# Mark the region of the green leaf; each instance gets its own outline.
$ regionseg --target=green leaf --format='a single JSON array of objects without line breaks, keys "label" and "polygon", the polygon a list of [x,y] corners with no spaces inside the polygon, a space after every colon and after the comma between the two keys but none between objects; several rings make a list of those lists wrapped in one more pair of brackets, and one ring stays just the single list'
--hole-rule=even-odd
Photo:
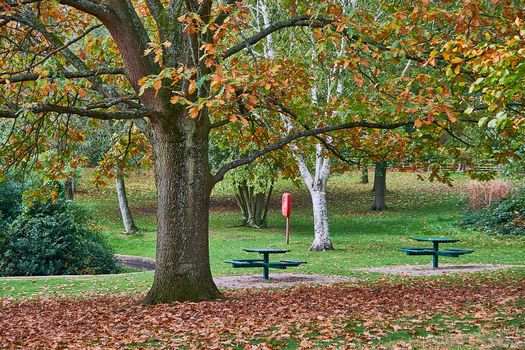
[{"label": "green leaf", "polygon": [[478,121],[478,125],[479,127],[483,127],[487,124],[488,118],[489,117],[484,117],[482,118]]}]

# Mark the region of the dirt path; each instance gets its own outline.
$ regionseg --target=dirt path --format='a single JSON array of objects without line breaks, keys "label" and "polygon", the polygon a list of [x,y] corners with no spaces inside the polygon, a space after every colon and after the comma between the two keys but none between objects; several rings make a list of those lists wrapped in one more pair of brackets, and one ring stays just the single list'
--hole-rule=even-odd
[{"label": "dirt path", "polygon": [[525,265],[502,265],[480,264],[459,265],[445,264],[441,264],[439,268],[435,269],[429,264],[427,265],[412,265],[390,266],[364,268],[354,269],[358,271],[371,272],[377,272],[387,274],[391,274],[413,276],[427,276],[444,275],[454,273],[469,273],[517,267],[525,268]]},{"label": "dirt path", "polygon": [[214,280],[217,286],[222,289],[235,289],[254,288],[258,289],[263,288],[269,288],[288,287],[302,285],[310,285],[314,284],[323,285],[346,282],[355,282],[357,279],[341,276],[331,276],[304,274],[282,273],[274,273],[270,275],[270,280],[265,281],[260,274],[258,275],[250,275],[228,276],[215,277]]}]

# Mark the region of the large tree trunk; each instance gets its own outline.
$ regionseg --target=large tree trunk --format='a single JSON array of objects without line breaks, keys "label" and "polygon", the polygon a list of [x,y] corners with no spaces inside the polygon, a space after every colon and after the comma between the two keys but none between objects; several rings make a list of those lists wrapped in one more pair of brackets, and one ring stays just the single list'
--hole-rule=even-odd
[{"label": "large tree trunk", "polygon": [[116,171],[117,175],[115,180],[120,212],[126,235],[136,233],[139,231],[137,226],[136,226],[132,216],[127,197],[124,177],[122,173],[117,169]]},{"label": "large tree trunk", "polygon": [[383,161],[375,164],[375,168],[374,185],[375,195],[375,199],[373,207],[372,205],[372,210],[378,211],[382,211],[388,209],[385,203],[386,191],[386,180],[387,162]]},{"label": "large tree trunk", "polygon": [[175,301],[195,301],[213,299],[219,297],[220,293],[213,281],[209,261],[208,225],[209,221],[209,200],[213,184],[208,157],[208,141],[207,132],[196,133],[197,128],[186,125],[184,133],[187,137],[158,124],[153,124],[152,143],[155,159],[155,173],[158,203],[157,263],[153,285],[143,303],[167,303]]}]

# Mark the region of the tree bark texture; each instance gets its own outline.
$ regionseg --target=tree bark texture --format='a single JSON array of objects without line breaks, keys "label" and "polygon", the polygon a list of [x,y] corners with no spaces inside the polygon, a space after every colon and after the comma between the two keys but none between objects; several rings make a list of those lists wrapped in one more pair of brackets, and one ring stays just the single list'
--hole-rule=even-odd
[{"label": "tree bark texture", "polygon": [[387,209],[386,202],[386,182],[387,162],[383,161],[375,164],[375,168],[374,185],[375,193],[375,197],[374,204],[371,209],[377,211],[382,211]]},{"label": "tree bark texture", "polygon": [[208,133],[196,134],[191,126],[182,134],[173,129],[166,130],[161,124],[153,124],[152,140],[155,160],[155,174],[157,189],[158,209],[157,218],[158,222],[156,268],[153,285],[143,303],[154,304],[185,300],[196,301],[217,298],[220,294],[212,278],[209,261],[208,225],[209,221],[209,199],[213,185],[208,158]]},{"label": "tree bark texture", "polygon": [[309,251],[319,251],[334,250],[329,232],[328,211],[326,197],[326,187],[330,172],[330,158],[323,155],[323,149],[321,145],[317,143],[316,148],[316,161],[315,174],[313,176],[301,155],[296,155],[301,175],[310,192],[312,201],[314,228],[314,239]]},{"label": "tree bark texture", "polygon": [[363,166],[361,169],[361,178],[360,182],[363,184],[367,184],[369,183],[368,166]]},{"label": "tree bark texture", "polygon": [[66,199],[70,200],[74,200],[74,195],[75,191],[74,184],[74,179],[72,178],[67,178],[69,179],[65,180],[64,185],[65,195]]},{"label": "tree bark texture", "polygon": [[134,221],[129,205],[125,186],[125,182],[124,175],[117,169],[117,174],[115,182],[120,211],[123,224],[126,234],[131,234],[136,233],[139,231]]},{"label": "tree bark texture", "polygon": [[[145,107],[158,113],[155,117],[150,118],[151,127],[150,140],[155,160],[155,174],[158,204],[157,219],[157,264],[153,284],[143,303],[150,304],[168,303],[176,301],[194,301],[214,299],[221,296],[213,281],[209,261],[208,227],[209,219],[209,197],[214,184],[210,169],[208,155],[208,137],[210,130],[210,122],[206,107],[197,118],[190,117],[184,107],[171,105],[172,89],[162,89],[158,92],[147,88],[140,96],[140,101]],[[122,57],[127,77],[136,92],[140,90],[139,80],[146,76],[158,74],[161,68],[151,55],[143,54],[149,46],[150,38],[130,0],[106,0],[103,5],[110,6],[112,11],[98,15],[113,37]],[[174,0],[157,19],[161,36],[173,44],[171,48],[166,48],[165,60],[172,67],[182,65],[196,68],[200,77],[209,73],[200,58],[204,51],[199,46],[200,34],[188,34],[177,20],[183,3]],[[208,6],[202,9],[201,18],[206,19],[211,10]],[[207,81],[198,92],[210,91]],[[193,101],[202,96],[195,94],[187,96]],[[185,4],[191,6],[197,4],[191,1]],[[178,88],[185,90],[187,86],[182,85]]]}]

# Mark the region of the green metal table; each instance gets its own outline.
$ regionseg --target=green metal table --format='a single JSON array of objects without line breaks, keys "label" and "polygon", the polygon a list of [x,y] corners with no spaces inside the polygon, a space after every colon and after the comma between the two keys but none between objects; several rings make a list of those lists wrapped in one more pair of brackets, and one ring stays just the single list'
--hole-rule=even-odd
[{"label": "green metal table", "polygon": [[433,248],[401,248],[401,251],[405,252],[408,255],[433,255],[433,262],[432,264],[433,268],[438,268],[439,265],[438,256],[458,257],[462,255],[472,253],[474,250],[460,249],[447,249],[440,251],[439,246],[440,243],[454,243],[460,241],[459,239],[448,238],[418,237],[411,237],[411,239],[422,242],[433,242]]},{"label": "green metal table", "polygon": [[289,252],[289,250],[278,249],[272,248],[244,248],[243,251],[250,252],[254,252],[259,253],[263,255],[263,278],[267,280],[269,279],[269,266],[270,268],[269,255],[272,254],[281,254]]}]

